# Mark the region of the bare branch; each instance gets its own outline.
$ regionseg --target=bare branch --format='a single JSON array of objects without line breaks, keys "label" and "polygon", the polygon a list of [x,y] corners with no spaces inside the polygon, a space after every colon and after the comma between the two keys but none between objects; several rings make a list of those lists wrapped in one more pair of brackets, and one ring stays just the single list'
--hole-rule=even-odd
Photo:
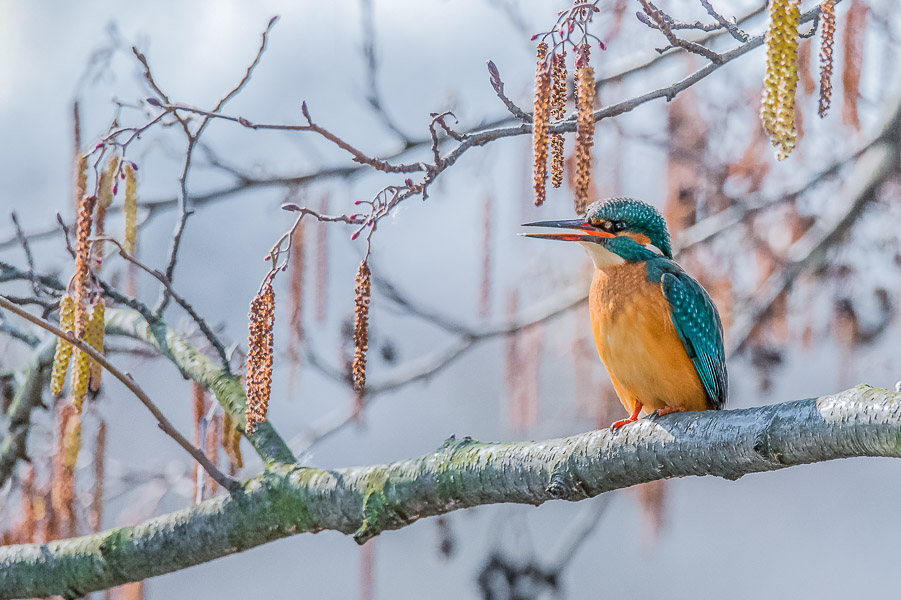
[{"label": "bare branch", "polygon": [[[649,0],[639,0],[645,13],[651,20],[641,19],[648,25],[662,32],[670,43],[671,47],[679,47],[689,52],[703,56],[715,64],[722,64],[723,59],[721,55],[700,44],[682,39],[675,35],[674,29],[700,29],[706,31],[719,28],[719,24],[710,29],[706,29],[700,23],[689,25],[675,22],[670,16],[658,8]],[[662,48],[657,51],[661,53],[670,48]]]},{"label": "bare branch", "polygon": [[489,59],[487,66],[489,73],[491,85],[498,97],[504,104],[508,110],[515,118],[528,123],[532,123],[532,116],[526,113],[521,109],[511,100],[506,95],[504,89],[504,83],[501,78],[499,71],[495,63]]},{"label": "bare branch", "polygon": [[223,368],[230,372],[230,364],[224,346],[206,322],[187,301],[174,290],[171,283],[163,273],[149,267],[127,252],[119,241],[105,236],[100,238],[94,238],[94,241],[112,242],[118,249],[119,256],[151,275],[163,284],[171,297],[183,308],[194,321],[207,340],[216,351],[220,358]]},{"label": "bare branch", "polygon": [[8,421],[7,431],[0,442],[0,488],[2,488],[10,476],[17,461],[21,458],[27,458],[26,443],[30,426],[31,411],[41,404],[43,386],[55,353],[55,339],[51,338],[37,349],[26,370],[25,379],[17,390],[7,413]]},{"label": "bare branch", "polygon": [[749,38],[748,34],[738,28],[735,18],[728,20],[715,10],[709,0],[700,0],[700,2],[710,16],[714,18],[720,26],[726,29],[733,38],[742,43],[747,42]]}]

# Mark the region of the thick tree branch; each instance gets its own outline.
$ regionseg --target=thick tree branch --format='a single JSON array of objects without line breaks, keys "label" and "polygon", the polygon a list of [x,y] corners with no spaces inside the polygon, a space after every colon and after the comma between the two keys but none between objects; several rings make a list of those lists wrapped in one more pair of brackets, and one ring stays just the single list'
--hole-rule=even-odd
[{"label": "thick tree branch", "polygon": [[755,408],[728,411],[676,413],[655,420],[643,419],[617,433],[602,430],[544,442],[488,443],[452,438],[436,451],[423,457],[379,465],[329,470],[280,464],[244,484],[241,491],[135,525],[68,540],[0,547],[0,597],[77,597],[92,591],[178,570],[298,533],[334,530],[353,535],[360,544],[384,531],[403,527],[423,518],[473,506],[497,503],[541,504],[554,498],[575,501],[640,483],[671,477],[711,475],[733,480],[748,474],[834,459],[863,456],[901,457],[901,394],[862,385],[835,395]]},{"label": "thick tree branch", "polygon": [[36,351],[33,358],[27,368],[24,382],[17,390],[7,413],[8,421],[8,429],[5,436],[0,441],[0,488],[4,485],[10,476],[18,459],[26,457],[26,441],[30,427],[31,410],[41,404],[43,384],[46,380],[47,371],[52,363],[56,347],[55,338],[49,338]]}]

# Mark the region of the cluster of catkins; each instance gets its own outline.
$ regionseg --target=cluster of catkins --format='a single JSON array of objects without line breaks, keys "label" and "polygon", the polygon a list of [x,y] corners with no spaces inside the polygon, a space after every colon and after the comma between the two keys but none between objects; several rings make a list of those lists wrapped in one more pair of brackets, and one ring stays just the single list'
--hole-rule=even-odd
[{"label": "cluster of catkins", "polygon": [[[567,94],[566,52],[549,54],[547,42],[539,42],[537,49],[537,59],[533,122],[533,140],[535,205],[540,206],[546,198],[546,185],[548,174],[548,146],[551,151],[551,180],[554,187],[559,188],[563,181],[564,157],[564,139],[562,133],[549,133],[551,118],[558,122],[565,117]],[[575,51],[575,98],[576,122],[574,196],[576,214],[582,214],[591,200],[589,196],[591,187],[591,148],[593,144],[595,87],[594,72],[589,63],[589,44],[580,44]]]},{"label": "cluster of catkins", "polygon": [[[99,352],[103,353],[105,303],[90,283],[91,273],[100,267],[103,251],[102,243],[91,241],[92,230],[97,237],[105,235],[105,218],[107,210],[115,196],[120,163],[115,155],[100,176],[96,195],[86,194],[88,165],[86,156],[81,156],[77,162],[76,181],[75,270],[66,294],[60,301],[59,328],[73,335]],[[62,394],[70,362],[72,363],[70,387],[72,402],[79,412],[88,390],[95,392],[100,388],[101,366],[84,352],[64,339],[58,338],[51,374],[51,392],[57,396]],[[125,163],[122,173],[125,179],[126,195],[125,201],[126,231],[123,244],[135,248],[137,197],[136,169],[129,163]]]}]

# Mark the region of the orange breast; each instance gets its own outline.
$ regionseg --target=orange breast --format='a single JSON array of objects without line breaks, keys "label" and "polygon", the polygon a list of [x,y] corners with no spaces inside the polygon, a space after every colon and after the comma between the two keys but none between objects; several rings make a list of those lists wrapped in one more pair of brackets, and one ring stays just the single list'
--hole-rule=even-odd
[{"label": "orange breast", "polygon": [[688,410],[705,410],[707,404],[705,390],[673,324],[668,303],[663,294],[661,284],[648,282],[644,264],[637,263],[611,266],[603,269],[596,269],[590,292],[589,304],[592,327],[597,350],[606,367],[619,398],[627,411],[631,413],[637,400],[643,404],[645,414],[665,406],[676,407]]}]

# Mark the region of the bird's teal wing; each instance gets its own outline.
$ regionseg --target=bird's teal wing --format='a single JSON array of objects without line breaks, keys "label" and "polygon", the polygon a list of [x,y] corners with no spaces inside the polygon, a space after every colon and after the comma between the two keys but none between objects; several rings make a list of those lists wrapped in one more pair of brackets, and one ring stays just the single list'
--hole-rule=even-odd
[{"label": "bird's teal wing", "polygon": [[700,284],[679,269],[679,271],[663,273],[661,278],[664,295],[670,305],[672,321],[696,370],[707,393],[709,409],[722,409],[725,403],[728,390],[728,382],[725,361],[722,324],[717,310],[712,300]]}]

